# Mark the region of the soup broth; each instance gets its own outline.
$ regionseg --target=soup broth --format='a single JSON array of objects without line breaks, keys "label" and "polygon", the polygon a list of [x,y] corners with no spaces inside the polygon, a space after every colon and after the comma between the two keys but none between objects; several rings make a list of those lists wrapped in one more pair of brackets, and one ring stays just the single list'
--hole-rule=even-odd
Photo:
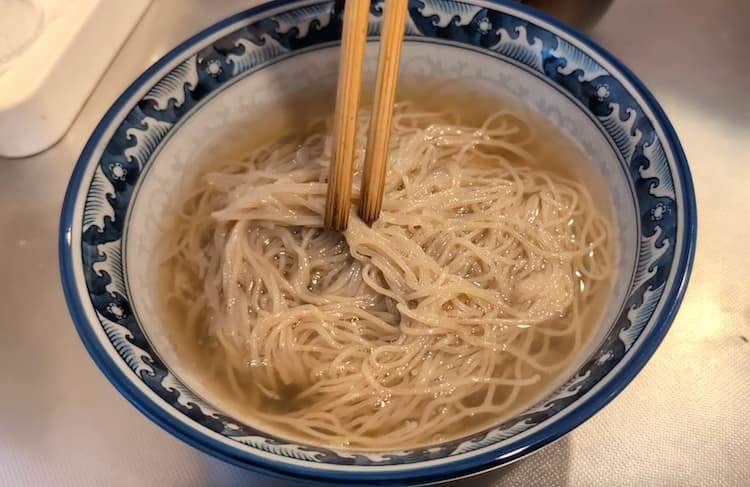
[{"label": "soup broth", "polygon": [[322,227],[331,144],[330,129],[333,108],[321,100],[333,100],[333,86],[293,99],[294,116],[280,110],[254,115],[254,121],[229,137],[222,152],[196,164],[196,174],[187,179],[169,219],[170,230],[163,240],[155,264],[160,315],[186,376],[195,378],[208,398],[215,398],[239,420],[286,437],[327,446],[383,450],[444,442],[503,421],[548,393],[578,360],[607,303],[615,248],[606,189],[584,153],[552,123],[508,98],[468,85],[414,79],[403,82],[399,92],[382,215],[370,228],[355,216],[368,117],[367,107],[361,110],[350,227],[342,234]]}]

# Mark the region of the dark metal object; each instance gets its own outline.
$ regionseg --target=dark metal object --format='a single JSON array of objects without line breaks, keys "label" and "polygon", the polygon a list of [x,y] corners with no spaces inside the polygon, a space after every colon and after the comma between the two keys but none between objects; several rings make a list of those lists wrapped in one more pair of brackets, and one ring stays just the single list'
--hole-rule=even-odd
[{"label": "dark metal object", "polygon": [[613,0],[519,0],[520,2],[543,11],[580,30],[586,30],[592,27],[603,17]]}]

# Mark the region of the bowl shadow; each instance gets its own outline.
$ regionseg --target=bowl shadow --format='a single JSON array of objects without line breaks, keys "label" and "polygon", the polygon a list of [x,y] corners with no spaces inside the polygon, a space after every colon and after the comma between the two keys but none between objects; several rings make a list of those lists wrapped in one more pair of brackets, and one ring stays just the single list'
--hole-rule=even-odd
[{"label": "bowl shadow", "polygon": [[[521,485],[525,486],[566,487],[570,484],[569,474],[571,461],[570,439],[568,434],[559,440],[518,461],[491,471],[461,479],[434,484],[439,487],[508,487]],[[211,485],[219,487],[230,486],[301,487],[308,485],[297,482],[275,479],[230,465],[206,455],[195,452],[200,457],[196,485]]]},{"label": "bowl shadow", "polygon": [[479,486],[506,487],[522,485],[526,487],[542,486],[549,487],[562,487],[570,485],[569,476],[571,460],[570,443],[570,437],[567,435],[549,445],[517,461],[490,471],[459,480],[441,483],[439,487],[475,487]]}]

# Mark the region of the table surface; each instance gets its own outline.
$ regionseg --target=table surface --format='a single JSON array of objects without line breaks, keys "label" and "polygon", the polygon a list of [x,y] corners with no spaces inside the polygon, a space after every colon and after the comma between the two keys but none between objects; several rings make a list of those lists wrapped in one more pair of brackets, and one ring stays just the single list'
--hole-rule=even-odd
[{"label": "table surface", "polygon": [[[750,181],[750,28],[750,3],[745,0],[618,0],[590,34],[632,68],[660,100],[682,140],[695,180],[699,213],[698,247],[692,277],[683,305],[667,337],[650,362],[622,394],[589,421],[553,445],[504,469],[449,485],[453,486],[484,485],[697,485],[746,485],[750,476],[750,342],[750,254],[747,247],[750,240],[750,192],[745,185]],[[131,80],[186,36],[256,1],[156,0],[112,64],[70,130],[55,147],[33,158],[0,161],[0,476],[0,485],[117,486],[269,485],[292,487],[291,483],[270,480],[213,459],[176,440],[134,409],[105,379],[84,350],[67,312],[58,276],[57,239],[58,219],[66,184],[80,150],[104,111]]]}]

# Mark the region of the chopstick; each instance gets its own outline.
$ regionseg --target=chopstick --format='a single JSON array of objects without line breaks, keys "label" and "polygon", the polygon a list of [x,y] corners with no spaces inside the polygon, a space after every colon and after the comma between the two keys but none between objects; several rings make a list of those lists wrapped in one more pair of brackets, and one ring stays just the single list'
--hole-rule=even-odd
[{"label": "chopstick", "polygon": [[375,95],[372,116],[370,123],[362,181],[359,211],[360,219],[371,225],[379,216],[382,205],[387,164],[387,160],[393,116],[393,109],[398,79],[405,20],[407,11],[408,0],[386,0],[378,64]]},{"label": "chopstick", "polygon": [[[370,2],[365,0],[347,0],[344,9],[341,63],[339,72],[333,132],[333,148],[328,183],[324,221],[326,226],[341,231],[347,228],[351,203],[351,189],[362,73]],[[376,89],[363,170],[359,211],[362,220],[370,224],[377,219],[381,211],[395,98],[408,0],[387,0],[384,4],[384,14],[376,82]]]},{"label": "chopstick", "polygon": [[342,41],[342,52],[339,71],[333,132],[333,149],[328,182],[324,220],[326,225],[336,230],[343,231],[347,227],[350,208],[352,177],[362,72],[369,16],[370,2],[365,0],[348,0],[345,4],[344,11]]}]

